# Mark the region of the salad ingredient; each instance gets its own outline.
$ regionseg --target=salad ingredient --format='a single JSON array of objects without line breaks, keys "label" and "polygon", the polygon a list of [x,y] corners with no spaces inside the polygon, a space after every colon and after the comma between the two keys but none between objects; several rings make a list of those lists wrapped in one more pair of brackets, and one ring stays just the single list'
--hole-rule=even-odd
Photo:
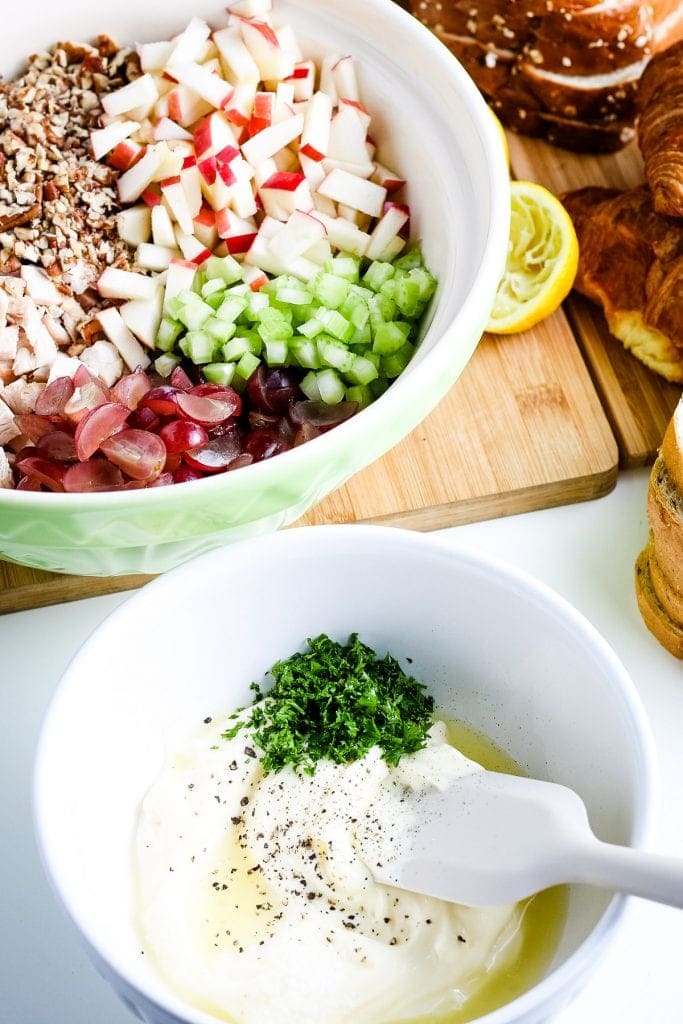
[{"label": "salad ingredient", "polygon": [[191,1004],[208,1013],[243,1024],[317,1024],[321,1019],[330,1024],[374,1024],[378,1021],[431,1017],[462,1021],[489,981],[493,987],[482,1013],[496,1005],[495,984],[513,968],[522,947],[524,905],[476,910],[376,885],[365,863],[378,844],[390,854],[392,838],[409,826],[402,797],[407,787],[421,792],[461,772],[480,770],[449,744],[444,723],[436,723],[424,747],[389,767],[377,746],[351,764],[321,760],[314,775],[288,767],[265,776],[254,750],[240,735],[226,742],[219,739],[231,720],[211,716],[198,735],[172,758],[143,800],[135,842],[137,913],[143,947],[170,987]]},{"label": "salad ingredient", "polygon": [[287,764],[313,775],[320,760],[327,759],[340,764],[359,760],[373,747],[378,747],[386,763],[396,767],[402,756],[423,749],[432,722],[433,700],[426,694],[424,685],[404,673],[396,659],[388,653],[381,659],[353,633],[343,645],[322,634],[308,641],[308,649],[276,663],[270,670],[274,682],[265,697],[258,682],[252,684],[256,702],[245,716],[235,714],[236,723],[222,735],[224,739],[233,739],[243,727],[259,749],[264,772],[281,771]]},{"label": "salad ingredient", "polygon": [[497,292],[487,329],[491,333],[502,334],[517,333],[528,329],[547,317],[557,309],[571,289],[577,272],[579,252],[578,242],[572,221],[559,199],[543,187],[533,182],[511,181],[511,219],[509,249],[505,271]]}]

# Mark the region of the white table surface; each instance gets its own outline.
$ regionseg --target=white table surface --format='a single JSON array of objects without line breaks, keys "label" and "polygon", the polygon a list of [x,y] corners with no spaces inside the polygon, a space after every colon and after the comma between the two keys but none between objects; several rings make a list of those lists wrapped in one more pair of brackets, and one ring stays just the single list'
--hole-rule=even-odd
[{"label": "white table surface", "polygon": [[[46,882],[34,846],[30,803],[32,760],[41,720],[62,670],[83,639],[128,595],[120,594],[0,617],[0,770],[3,827],[0,840],[0,1018],[1,1024],[132,1024],[133,1019],[91,967],[72,928],[56,904]],[[595,501],[450,529],[443,534],[504,558],[534,574],[570,600],[608,639],[630,672],[648,711],[658,751],[662,786],[662,807],[655,848],[683,856],[683,664],[664,651],[646,630],[637,612],[633,584],[633,563],[647,536],[646,507],[647,470],[623,473],[614,492]],[[633,899],[622,930],[587,988],[556,1024],[681,1024],[683,1020],[683,912]]]}]

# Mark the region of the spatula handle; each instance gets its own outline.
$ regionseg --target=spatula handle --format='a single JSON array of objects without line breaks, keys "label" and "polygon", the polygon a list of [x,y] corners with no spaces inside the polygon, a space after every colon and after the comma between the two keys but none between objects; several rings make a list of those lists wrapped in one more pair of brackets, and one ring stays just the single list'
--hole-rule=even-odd
[{"label": "spatula handle", "polygon": [[628,893],[683,909],[683,859],[670,856],[647,852],[596,841],[581,847],[579,855],[574,862],[572,880]]}]

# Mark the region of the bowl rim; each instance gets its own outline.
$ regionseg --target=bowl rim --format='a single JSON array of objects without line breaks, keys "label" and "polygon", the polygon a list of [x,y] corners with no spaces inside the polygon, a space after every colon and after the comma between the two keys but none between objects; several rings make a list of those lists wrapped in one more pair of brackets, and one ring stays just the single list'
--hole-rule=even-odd
[{"label": "bowl rim", "polygon": [[[660,803],[660,788],[655,744],[645,707],[626,668],[608,641],[574,605],[543,581],[503,559],[443,535],[387,526],[356,524],[337,524],[297,527],[238,542],[238,548],[257,547],[261,558],[264,546],[307,547],[313,530],[317,540],[334,548],[340,541],[358,540],[395,551],[398,557],[407,548],[449,563],[455,573],[459,567],[481,569],[507,587],[517,587],[538,600],[572,632],[590,645],[600,662],[608,669],[607,682],[629,721],[639,771],[633,793],[633,827],[629,846],[642,848],[652,837]],[[130,958],[103,950],[101,939],[81,923],[68,893],[60,884],[59,858],[54,856],[54,838],[44,824],[42,810],[48,803],[52,777],[46,755],[52,731],[78,660],[120,619],[130,615],[137,605],[152,600],[158,588],[174,587],[186,577],[201,576],[203,566],[221,552],[228,558],[235,545],[200,555],[156,578],[128,597],[97,626],[68,663],[57,684],[41,728],[35,754],[32,790],[32,808],[34,828],[39,855],[54,893],[97,960],[143,998],[169,1013],[183,1013],[188,1024],[216,1024],[217,1019],[183,1002],[170,991],[160,1003],[159,995],[129,977]],[[615,893],[595,927],[571,955],[527,991],[505,1005],[476,1019],[479,1024],[509,1024],[560,999],[564,993],[568,1000],[581,979],[605,952],[634,897]]]},{"label": "bowl rim", "polygon": [[[459,332],[465,337],[475,335],[480,324],[482,332],[485,322],[480,310],[490,310],[495,294],[495,288],[504,267],[509,230],[509,172],[499,131],[482,95],[460,62],[430,30],[393,0],[363,0],[370,19],[378,19],[408,31],[424,50],[430,64],[453,81],[466,104],[486,158],[489,183],[490,214],[485,242],[476,276],[460,307],[444,329],[443,334]],[[244,487],[253,480],[256,486],[265,479],[294,475],[308,457],[312,442],[319,459],[332,458],[337,451],[362,440],[362,436],[384,422],[386,409],[401,407],[410,390],[419,391],[432,381],[447,380],[452,359],[447,345],[437,347],[414,365],[408,374],[401,374],[377,400],[354,416],[309,442],[264,461],[240,468],[238,477]],[[238,485],[229,471],[170,486],[83,493],[35,492],[0,488],[0,507],[31,511],[87,512],[119,505],[135,510],[183,503],[188,492],[206,498]],[[468,360],[479,340],[477,335],[471,343]],[[439,280],[439,287],[445,287],[446,281]]]}]

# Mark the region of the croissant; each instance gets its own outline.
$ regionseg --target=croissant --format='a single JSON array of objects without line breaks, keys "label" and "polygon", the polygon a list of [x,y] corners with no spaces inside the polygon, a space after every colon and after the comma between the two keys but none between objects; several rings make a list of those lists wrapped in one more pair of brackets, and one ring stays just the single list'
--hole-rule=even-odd
[{"label": "croissant", "polygon": [[655,210],[662,214],[679,217],[683,216],[683,40],[668,48],[650,61],[641,79],[638,102],[638,137],[648,183],[652,191]]},{"label": "croissant", "polygon": [[412,0],[412,10],[457,56],[507,126],[526,135],[540,136],[565,148],[603,153],[619,149],[634,137],[638,81],[651,56],[683,31],[683,5],[674,0],[654,0],[648,4],[635,0]]},{"label": "croissant", "polygon": [[574,288],[602,308],[610,331],[641,362],[671,382],[683,384],[683,221],[656,213],[649,187],[644,185],[623,191],[590,186],[561,196],[575,226],[580,248],[579,266]]}]

